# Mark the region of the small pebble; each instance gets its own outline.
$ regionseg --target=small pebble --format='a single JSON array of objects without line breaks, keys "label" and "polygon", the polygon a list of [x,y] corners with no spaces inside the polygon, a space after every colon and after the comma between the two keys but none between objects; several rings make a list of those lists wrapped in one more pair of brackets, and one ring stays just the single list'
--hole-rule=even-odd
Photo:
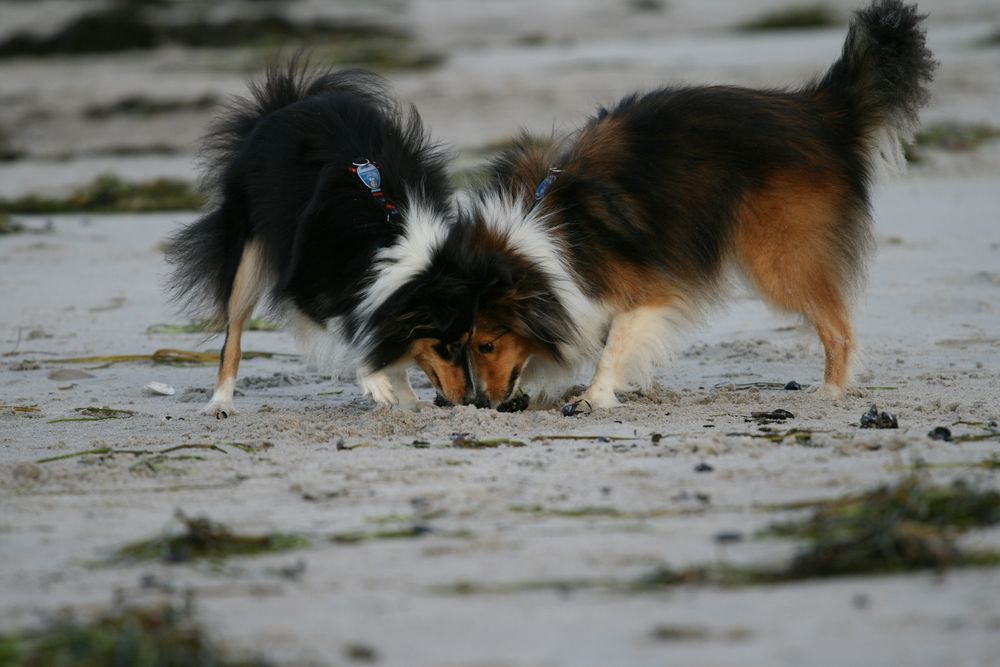
[{"label": "small pebble", "polygon": [[894,429],[898,428],[898,421],[895,415],[884,411],[879,411],[876,405],[873,404],[866,413],[862,415],[860,422],[861,428],[888,429]]},{"label": "small pebble", "polygon": [[947,427],[939,426],[928,432],[928,437],[933,440],[940,441],[945,441],[947,442],[952,441],[952,433]]},{"label": "small pebble", "polygon": [[144,389],[153,394],[167,396],[171,396],[175,394],[175,389],[167,384],[159,382],[149,382],[144,387]]},{"label": "small pebble", "polygon": [[378,651],[373,647],[369,645],[360,643],[353,643],[346,645],[343,651],[344,655],[349,661],[363,663],[374,663],[378,661],[379,657]]},{"label": "small pebble", "polygon": [[754,419],[763,420],[779,420],[781,421],[795,418],[795,414],[783,409],[777,409],[767,412],[766,411],[752,412],[750,416]]},{"label": "small pebble", "polygon": [[498,406],[496,411],[506,413],[526,411],[530,403],[530,395],[523,392]]},{"label": "small pebble", "polygon": [[787,383],[784,387],[785,390],[793,391],[802,390],[801,384],[796,381],[792,380]]},{"label": "small pebble", "polygon": [[583,399],[581,399],[564,405],[561,410],[562,415],[567,417],[576,416],[587,415],[592,412],[592,407],[590,403]]},{"label": "small pebble", "polygon": [[715,541],[720,544],[729,544],[741,542],[743,538],[743,533],[736,531],[724,531],[716,534],[714,537]]},{"label": "small pebble", "polygon": [[76,369],[58,369],[48,373],[48,379],[53,380],[62,381],[86,379],[94,378],[95,376],[87,372]]},{"label": "small pebble", "polygon": [[695,466],[694,470],[699,473],[710,472],[714,471],[714,468],[709,464],[704,462],[700,462]]}]

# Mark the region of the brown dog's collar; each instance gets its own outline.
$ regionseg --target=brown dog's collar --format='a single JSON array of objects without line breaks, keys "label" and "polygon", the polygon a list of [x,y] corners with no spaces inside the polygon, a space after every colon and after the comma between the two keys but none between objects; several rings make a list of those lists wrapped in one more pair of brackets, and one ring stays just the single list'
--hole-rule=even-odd
[{"label": "brown dog's collar", "polygon": [[564,170],[554,167],[550,167],[548,175],[540,182],[535,191],[535,202],[534,206],[537,207],[545,195],[549,188],[556,179],[558,174]]}]

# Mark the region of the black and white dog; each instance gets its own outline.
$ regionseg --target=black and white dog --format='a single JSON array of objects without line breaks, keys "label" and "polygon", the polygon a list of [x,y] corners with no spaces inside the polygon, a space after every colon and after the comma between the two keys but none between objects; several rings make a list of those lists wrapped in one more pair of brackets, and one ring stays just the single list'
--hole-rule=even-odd
[{"label": "black and white dog", "polygon": [[233,393],[241,353],[240,340],[245,322],[261,299],[280,310],[310,352],[337,351],[337,358],[358,373],[360,385],[377,403],[413,408],[417,402],[405,373],[415,361],[450,402],[466,402],[470,390],[461,339],[471,329],[471,310],[459,307],[450,287],[435,279],[430,257],[443,243],[452,225],[451,190],[445,169],[446,155],[431,142],[415,109],[399,106],[380,77],[362,70],[316,73],[296,57],[287,66],[269,68],[262,80],[251,84],[251,98],[234,100],[216,120],[205,141],[209,164],[206,183],[214,198],[206,215],[173,235],[166,256],[174,266],[170,282],[175,297],[194,313],[209,314],[226,333],[216,390],[205,412],[222,418],[234,414]]}]

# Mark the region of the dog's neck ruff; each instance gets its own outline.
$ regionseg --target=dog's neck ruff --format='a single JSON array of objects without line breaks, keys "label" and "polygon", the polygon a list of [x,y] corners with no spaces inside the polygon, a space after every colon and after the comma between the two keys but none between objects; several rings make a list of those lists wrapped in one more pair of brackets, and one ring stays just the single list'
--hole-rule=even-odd
[{"label": "dog's neck ruff", "polygon": [[397,222],[399,218],[399,211],[395,204],[387,198],[381,188],[382,181],[380,171],[376,163],[362,157],[354,159],[350,171],[355,174],[369,190],[371,195],[386,213],[386,221],[391,224]]},{"label": "dog's neck ruff", "polygon": [[[509,193],[494,192],[484,196],[479,205],[482,218],[486,226],[506,239],[508,248],[530,262],[549,279],[553,297],[559,301],[568,316],[572,340],[559,344],[561,355],[567,362],[573,363],[581,356],[588,356],[599,350],[608,316],[606,309],[599,303],[587,297],[580,286],[580,278],[570,264],[563,243],[553,231],[551,213],[541,213],[537,204],[530,207]],[[552,177],[560,170],[553,170]]]},{"label": "dog's neck ruff", "polygon": [[[364,291],[356,312],[361,321],[369,321],[383,304],[398,290],[414,279],[431,265],[434,255],[445,242],[450,226],[437,210],[418,193],[409,192],[406,216],[403,222],[403,232],[393,244],[379,249],[374,257],[370,282]],[[357,338],[354,342],[364,348],[371,346],[374,342],[366,337],[369,332],[363,332],[364,341]]]}]

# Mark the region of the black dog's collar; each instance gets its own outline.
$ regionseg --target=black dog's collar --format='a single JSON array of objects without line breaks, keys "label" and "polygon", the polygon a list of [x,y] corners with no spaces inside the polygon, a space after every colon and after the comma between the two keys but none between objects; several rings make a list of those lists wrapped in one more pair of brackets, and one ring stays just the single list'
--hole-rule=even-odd
[{"label": "black dog's collar", "polygon": [[381,174],[377,165],[366,158],[356,158],[353,162],[350,171],[358,176],[361,181],[369,190],[374,199],[381,205],[386,214],[386,222],[393,223],[399,218],[399,211],[395,204],[387,198],[381,188],[382,183]]}]

